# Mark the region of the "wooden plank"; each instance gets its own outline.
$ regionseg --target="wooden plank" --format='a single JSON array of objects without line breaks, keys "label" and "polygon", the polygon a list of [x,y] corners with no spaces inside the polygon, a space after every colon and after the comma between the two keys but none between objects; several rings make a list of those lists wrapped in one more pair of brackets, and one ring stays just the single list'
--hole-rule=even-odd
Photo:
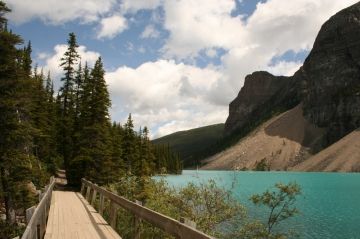
[{"label": "wooden plank", "polygon": [[91,204],[93,207],[96,199],[97,193],[97,192],[98,191],[94,190],[93,191],[91,202]]},{"label": "wooden plank", "polygon": [[103,216],[104,207],[105,199],[104,195],[102,194],[100,194],[99,210],[100,215]]},{"label": "wooden plank", "polygon": [[[45,228],[45,221],[47,217],[48,216],[44,214],[47,212],[48,203],[47,202],[52,193],[54,185],[55,185],[55,181],[53,177],[51,177],[49,186],[48,186],[46,191],[44,192],[42,197],[33,214],[27,225],[26,229],[21,238],[24,239],[32,239],[33,237],[34,232],[38,233],[37,232],[38,230],[38,225],[40,225],[40,234],[44,233]],[[40,235],[41,238],[44,235]]]},{"label": "wooden plank", "polygon": [[26,223],[29,224],[31,218],[36,208],[36,206],[34,206],[32,207],[27,209],[26,212]]},{"label": "wooden plank", "polygon": [[116,227],[117,213],[118,209],[118,205],[115,205],[117,204],[111,201],[110,204],[110,226],[115,229]]},{"label": "wooden plank", "polygon": [[88,186],[86,192],[86,197],[85,197],[87,201],[89,201],[90,193],[91,189],[92,188]]},{"label": "wooden plank", "polygon": [[91,217],[99,227],[100,227],[103,234],[104,235],[106,235],[106,238],[113,239],[119,239],[120,237],[115,231],[105,220],[99,213],[97,213],[95,209],[82,197],[79,198],[83,201],[83,204],[87,207],[87,211],[91,213]]},{"label": "wooden plank", "polygon": [[[134,239],[140,239],[141,237],[141,218],[140,218],[137,216],[135,216],[134,219],[134,229],[135,233],[134,235]],[[135,200],[135,203],[139,205],[142,205],[142,202],[137,200]]]},{"label": "wooden plank", "polygon": [[85,199],[80,193],[60,191],[53,191],[53,198],[50,210],[47,230],[44,238],[53,239],[122,239],[101,216]]}]

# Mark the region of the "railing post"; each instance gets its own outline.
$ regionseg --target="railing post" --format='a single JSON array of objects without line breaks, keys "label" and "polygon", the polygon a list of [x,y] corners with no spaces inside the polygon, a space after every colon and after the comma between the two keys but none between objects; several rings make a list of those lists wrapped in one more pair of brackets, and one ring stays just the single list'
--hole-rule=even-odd
[{"label": "railing post", "polygon": [[[134,239],[140,239],[141,237],[141,219],[139,217],[135,215],[134,220],[134,226],[135,232]],[[135,203],[141,206],[142,206],[142,202],[137,200],[135,200]]]},{"label": "railing post", "polygon": [[117,215],[118,207],[111,199],[110,201],[110,226],[114,229],[116,229],[116,225]]},{"label": "railing post", "polygon": [[92,198],[90,204],[92,206],[94,206],[95,200],[96,200],[97,192],[94,188],[93,191]]},{"label": "railing post", "polygon": [[45,227],[46,221],[45,211],[44,209],[46,208],[44,208],[42,214],[41,212],[41,216],[39,224],[39,233],[40,238],[43,238],[44,234],[45,234],[46,226]]},{"label": "railing post", "polygon": [[26,221],[27,225],[29,223],[32,216],[35,210],[36,206],[35,206],[28,208],[26,211]]},{"label": "railing post", "polygon": [[89,186],[87,186],[86,194],[85,199],[89,202],[90,193],[91,187]]},{"label": "railing post", "polygon": [[84,196],[85,183],[82,181],[81,189],[80,193],[82,193],[80,194]]},{"label": "railing post", "polygon": [[[125,198],[85,180],[82,181],[85,183],[84,190],[86,189],[86,200],[92,204],[96,201],[97,194],[100,194],[99,212],[102,217],[105,210],[109,210],[109,221],[108,222],[112,228],[116,230],[118,207],[120,207],[131,212],[134,217],[134,232],[132,236],[136,239],[141,238],[142,222],[145,220],[154,226],[179,239],[195,238],[198,239],[213,239],[212,237],[200,231],[196,230],[196,223],[182,217],[179,221],[175,220],[152,210],[142,206],[141,202],[137,201],[134,203]],[[105,200],[110,200],[110,205],[109,209],[105,205]],[[91,189],[93,192],[91,195]]]},{"label": "railing post", "polygon": [[103,216],[104,206],[104,199],[105,201],[104,195],[100,193],[100,197],[99,208],[99,212],[101,216]]}]

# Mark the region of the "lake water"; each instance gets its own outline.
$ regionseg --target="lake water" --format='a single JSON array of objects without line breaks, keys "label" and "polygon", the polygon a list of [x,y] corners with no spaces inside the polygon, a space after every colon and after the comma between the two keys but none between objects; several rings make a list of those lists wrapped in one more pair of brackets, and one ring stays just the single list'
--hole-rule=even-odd
[{"label": "lake water", "polygon": [[177,187],[185,186],[188,182],[205,182],[210,179],[214,179],[218,185],[227,189],[231,189],[234,181],[235,185],[232,190],[233,194],[243,205],[247,206],[249,214],[255,217],[260,217],[269,213],[263,208],[253,206],[249,199],[251,195],[264,192],[267,188],[273,188],[274,184],[278,182],[286,183],[291,182],[296,182],[302,187],[302,194],[297,200],[296,205],[301,213],[293,219],[286,221],[279,227],[295,229],[300,234],[300,238],[311,239],[319,238],[334,239],[360,239],[360,173],[308,173],[286,172],[254,172],[248,171],[244,172],[222,171],[204,171],[184,170],[182,175],[172,176],[174,175],[164,177],[170,185]]}]

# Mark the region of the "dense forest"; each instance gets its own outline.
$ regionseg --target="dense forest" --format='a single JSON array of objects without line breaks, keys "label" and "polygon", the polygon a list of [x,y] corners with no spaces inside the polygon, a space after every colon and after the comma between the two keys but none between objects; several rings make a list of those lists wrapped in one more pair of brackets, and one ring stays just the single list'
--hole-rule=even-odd
[{"label": "dense forest", "polygon": [[36,200],[36,189],[43,187],[48,181],[50,175],[54,174],[58,168],[63,168],[67,171],[68,184],[79,188],[80,180],[83,176],[101,185],[109,184],[126,175],[141,176],[147,177],[155,174],[181,173],[182,165],[178,155],[172,152],[167,145],[153,145],[149,139],[149,129],[145,127],[135,130],[131,113],[126,123],[111,122],[109,111],[111,104],[109,94],[104,76],[105,72],[102,59],[98,58],[94,66],[89,66],[86,62],[82,62],[78,53],[78,44],[74,33],[70,33],[68,39],[68,48],[58,65],[65,72],[61,80],[61,88],[57,91],[54,86],[50,73],[45,73],[34,64],[31,57],[32,50],[30,41],[24,48],[22,38],[14,33],[8,28],[5,14],[11,10],[6,7],[4,2],[0,1],[0,216],[0,231],[12,230],[18,222],[24,222],[24,210],[34,204]]}]

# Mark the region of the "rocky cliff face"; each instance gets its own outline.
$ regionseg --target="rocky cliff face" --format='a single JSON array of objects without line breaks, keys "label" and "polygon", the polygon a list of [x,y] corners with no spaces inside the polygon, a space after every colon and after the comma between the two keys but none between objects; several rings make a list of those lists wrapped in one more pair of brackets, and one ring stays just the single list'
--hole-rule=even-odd
[{"label": "rocky cliff face", "polygon": [[329,19],[322,27],[316,39],[313,49],[307,58],[301,70],[301,77],[303,88],[302,93],[304,116],[319,127],[324,127],[328,129],[327,140],[327,144],[335,142],[340,138],[360,126],[360,2],[350,7],[341,11]]},{"label": "rocky cliff face", "polygon": [[255,111],[259,108],[273,96],[277,94],[279,90],[283,88],[287,80],[287,77],[278,77],[274,76],[269,73],[264,71],[255,72],[250,75],[246,76],[243,88],[240,91],[237,97],[230,103],[229,108],[229,116],[226,122],[225,131],[226,133],[230,133],[239,128],[240,128],[250,120]]},{"label": "rocky cliff face", "polygon": [[305,118],[319,127],[325,128],[327,132],[325,145],[331,143],[360,126],[360,2],[350,7],[341,11],[329,19],[322,27],[317,37],[313,47],[303,66],[291,77],[276,77],[266,72],[256,72],[246,77],[244,86],[234,101],[230,103],[229,114],[225,127],[225,135],[230,135],[243,127],[252,120],[263,117],[271,111],[279,109],[284,111],[303,101],[303,108]]}]

